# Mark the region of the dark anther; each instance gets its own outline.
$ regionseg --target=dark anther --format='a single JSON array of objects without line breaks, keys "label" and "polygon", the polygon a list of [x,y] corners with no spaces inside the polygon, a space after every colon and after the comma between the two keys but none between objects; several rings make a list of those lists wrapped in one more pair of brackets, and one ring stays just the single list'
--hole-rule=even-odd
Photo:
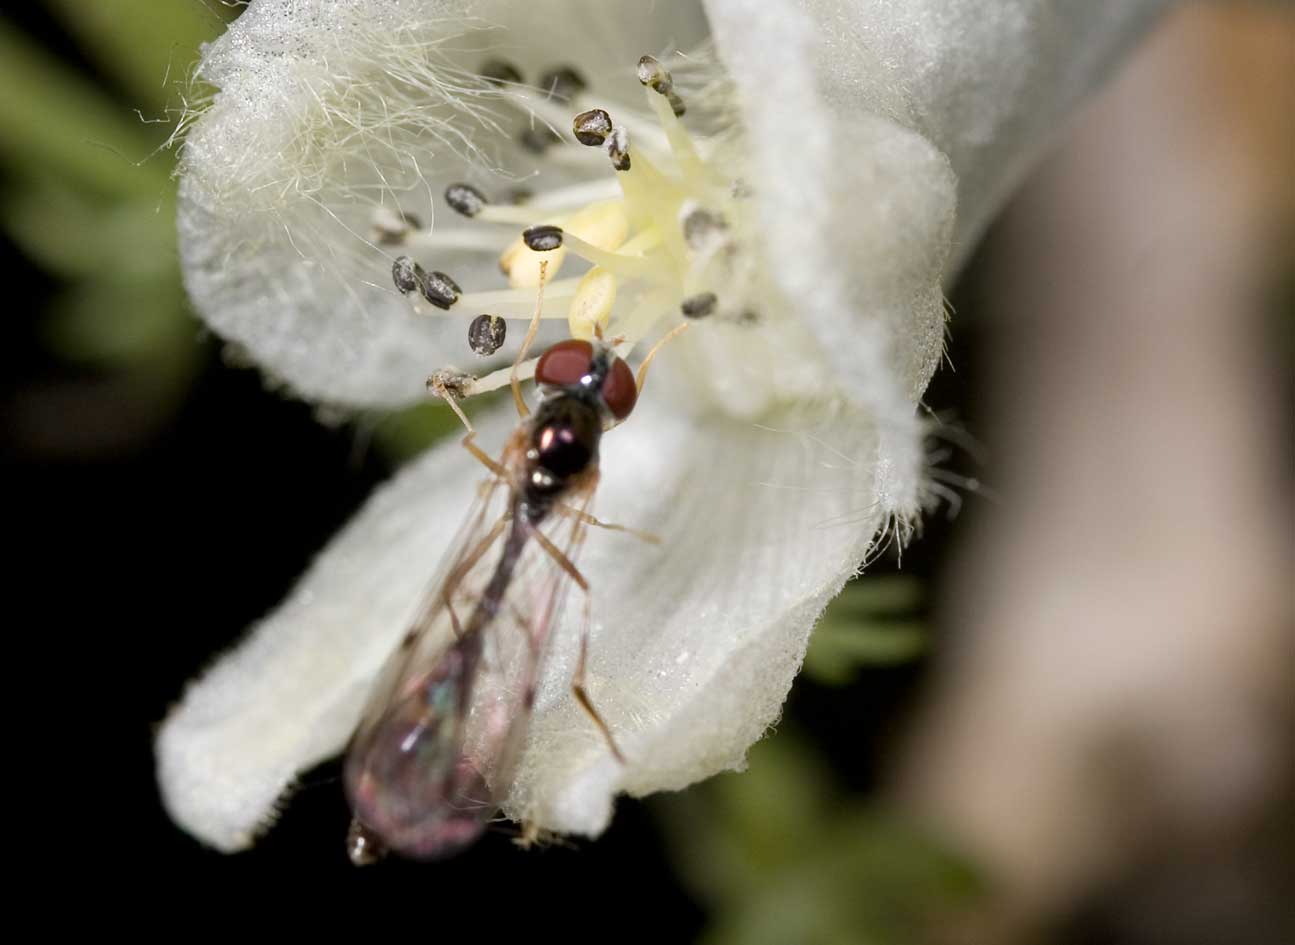
[{"label": "dark anther", "polygon": [[409,257],[403,255],[396,258],[392,266],[392,276],[395,287],[403,294],[407,295],[412,291],[421,287],[425,280],[425,274],[421,266]]},{"label": "dark anther", "polygon": [[685,114],[686,108],[684,102],[673,90],[673,80],[671,74],[654,57],[645,55],[639,61],[637,68],[637,76],[641,84],[651,89],[666,98],[675,116],[680,117]]},{"label": "dark anther", "polygon": [[448,205],[459,214],[469,217],[476,216],[488,202],[483,194],[473,186],[463,183],[456,183],[448,186],[445,191],[444,197]]},{"label": "dark anther", "polygon": [[596,108],[577,114],[573,120],[573,134],[581,144],[588,146],[601,146],[612,132],[612,123],[609,115],[605,110]]},{"label": "dark anther", "polygon": [[683,217],[681,227],[685,242],[694,250],[702,248],[712,237],[728,228],[727,220],[719,213],[697,206]]},{"label": "dark anther", "polygon": [[606,143],[607,152],[611,160],[614,169],[618,171],[629,171],[631,166],[629,148],[629,134],[623,127],[616,127],[608,137]]},{"label": "dark anther", "polygon": [[462,398],[467,396],[469,386],[476,378],[472,375],[453,368],[444,368],[436,371],[426,379],[426,387],[429,392],[438,397]]},{"label": "dark anther", "polygon": [[469,325],[468,334],[469,346],[474,353],[483,357],[491,356],[500,349],[506,338],[506,321],[497,315],[483,314],[476,317]]},{"label": "dark anther", "polygon": [[533,154],[542,154],[549,148],[561,142],[561,137],[552,129],[545,125],[526,128],[520,136],[519,142],[524,149]]},{"label": "dark anther", "polygon": [[540,91],[560,102],[568,102],[587,87],[587,81],[575,70],[569,66],[561,66],[550,69],[541,75],[538,84]]},{"label": "dark anther", "polygon": [[411,231],[421,229],[421,222],[415,215],[398,210],[388,210],[384,209],[376,217],[373,228],[377,241],[380,245],[395,245],[403,242]]},{"label": "dark anther", "polygon": [[672,77],[657,59],[649,55],[645,55],[640,58],[637,68],[637,76],[640,83],[663,95],[668,95],[673,88]]},{"label": "dark anther", "polygon": [[461,291],[459,285],[448,275],[439,271],[433,271],[425,276],[422,286],[423,297],[430,303],[439,308],[447,310],[458,301]]},{"label": "dark anther", "polygon": [[691,319],[700,319],[712,314],[716,307],[718,300],[716,294],[712,292],[704,292],[689,297],[683,300],[680,307],[683,315]]},{"label": "dark anther", "polygon": [[563,230],[559,226],[541,224],[530,227],[523,231],[522,238],[528,248],[536,252],[549,252],[560,248],[563,243]]},{"label": "dark anther", "polygon": [[506,83],[517,84],[522,83],[523,77],[519,70],[511,63],[504,60],[493,59],[484,63],[478,73],[487,81],[497,85]]}]

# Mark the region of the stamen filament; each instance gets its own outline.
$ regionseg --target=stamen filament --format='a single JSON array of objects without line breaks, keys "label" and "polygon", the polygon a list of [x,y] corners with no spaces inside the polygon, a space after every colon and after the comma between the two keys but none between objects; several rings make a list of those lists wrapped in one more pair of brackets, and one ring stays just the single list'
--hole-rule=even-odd
[{"label": "stamen filament", "polygon": [[671,150],[685,180],[692,190],[699,191],[704,187],[705,172],[703,163],[688,132],[673,109],[668,98],[646,86],[644,90],[651,107],[664,131]]},{"label": "stamen filament", "polygon": [[650,277],[660,280],[672,278],[659,258],[606,251],[566,231],[563,237],[563,246],[581,257],[618,275],[628,278]]},{"label": "stamen filament", "polygon": [[594,202],[616,199],[621,195],[620,188],[608,176],[536,194],[525,206],[538,210],[555,211],[570,208],[575,209]]},{"label": "stamen filament", "polygon": [[441,230],[418,231],[409,235],[403,244],[407,247],[423,250],[455,249],[459,250],[499,252],[500,238],[498,231],[483,227],[470,227],[454,227]]},{"label": "stamen filament", "polygon": [[561,223],[563,218],[550,215],[543,219],[536,219],[545,215],[539,211],[531,204],[513,205],[499,204],[483,206],[474,219],[497,223],[529,225],[537,223]]}]

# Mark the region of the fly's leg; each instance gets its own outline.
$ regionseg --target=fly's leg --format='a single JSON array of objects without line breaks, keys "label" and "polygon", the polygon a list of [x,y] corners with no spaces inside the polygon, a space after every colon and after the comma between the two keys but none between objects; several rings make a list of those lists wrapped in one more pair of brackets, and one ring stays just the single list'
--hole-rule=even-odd
[{"label": "fly's leg", "polygon": [[[651,544],[659,545],[663,542],[660,537],[648,532],[639,530],[629,527],[605,522],[586,512],[582,509],[577,509],[564,503],[559,502],[553,507],[559,514],[573,518],[584,524],[613,531],[623,532]],[[595,469],[592,474],[593,478],[589,488],[591,493],[596,486],[600,474]]]},{"label": "fly's leg", "polygon": [[458,399],[466,393],[466,387],[472,380],[471,376],[451,369],[443,369],[435,372],[426,379],[426,387],[435,396],[445,401],[467,429],[469,438],[475,436],[475,429],[458,403]]},{"label": "fly's leg", "polygon": [[468,452],[494,474],[503,479],[507,480],[507,471],[505,467],[474,443],[477,434],[474,429],[469,428],[470,432],[462,439],[461,444]]},{"label": "fly's leg", "polygon": [[591,616],[588,602],[590,598],[586,597],[586,605],[580,645],[580,654],[575,673],[572,680],[572,691],[577,701],[597,726],[614,758],[622,765],[627,763],[626,759],[615,740],[609,727],[595,708],[586,691],[585,684],[589,634]]},{"label": "fly's leg", "polygon": [[598,728],[615,759],[623,765],[627,762],[616,742],[610,728],[594,706],[588,695],[585,685],[588,645],[591,621],[591,601],[588,582],[572,562],[549,539],[537,529],[532,533],[539,545],[572,579],[584,593],[584,612],[579,659],[571,684],[572,692],[578,703]]},{"label": "fly's leg", "polygon": [[[649,351],[639,366],[636,376],[636,389],[641,397],[650,365],[662,348],[669,342],[684,332],[691,326],[686,322],[677,326],[660,339]],[[613,426],[619,426],[624,420],[616,422]]]},{"label": "fly's leg", "polygon": [[662,538],[652,533],[612,523],[605,522],[584,511],[559,503],[554,507],[558,514],[574,518],[584,524],[612,531],[626,533],[647,543],[657,545],[662,544]]},{"label": "fly's leg", "polygon": [[677,326],[660,339],[648,352],[638,369],[636,379],[636,387],[640,396],[646,381],[649,366],[660,350],[669,342],[687,330],[690,326],[686,322]]},{"label": "fly's leg", "polygon": [[462,639],[464,632],[452,599],[453,594],[464,579],[481,558],[498,539],[503,531],[509,519],[505,516],[500,519],[446,578],[442,593],[442,600],[450,617],[452,629],[456,639]]},{"label": "fly's leg", "polygon": [[[467,430],[469,438],[474,436],[476,431],[458,403],[459,399],[494,388],[499,385],[482,385],[478,383],[481,379],[457,370],[446,368],[435,372],[427,378],[426,385],[429,391],[448,404]],[[540,261],[540,280],[534,312],[522,345],[510,369],[509,378],[515,404],[520,417],[524,419],[529,416],[529,409],[521,395],[520,386],[522,368],[538,330],[542,312],[543,291],[548,262]]]}]

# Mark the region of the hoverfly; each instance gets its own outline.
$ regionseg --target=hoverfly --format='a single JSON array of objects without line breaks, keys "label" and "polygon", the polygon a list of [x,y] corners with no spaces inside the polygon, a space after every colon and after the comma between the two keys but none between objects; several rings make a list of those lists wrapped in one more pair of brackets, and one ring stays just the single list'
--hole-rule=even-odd
[{"label": "hoverfly", "polygon": [[507,795],[526,739],[551,628],[572,583],[585,592],[585,625],[571,691],[621,761],[612,732],[594,708],[583,688],[588,640],[588,584],[573,562],[588,525],[606,526],[587,512],[599,478],[599,442],[605,430],[625,420],[633,409],[651,359],[670,334],[648,353],[636,376],[610,343],[569,339],[551,346],[534,365],[540,403],[531,414],[520,394],[517,371],[538,326],[538,309],[510,379],[521,420],[496,461],[475,444],[472,427],[462,443],[492,472],[404,639],[381,673],[346,754],[343,781],[353,815],[347,850],[355,864],[368,863],[387,850],[410,858],[433,859],[452,855],[478,838]]}]

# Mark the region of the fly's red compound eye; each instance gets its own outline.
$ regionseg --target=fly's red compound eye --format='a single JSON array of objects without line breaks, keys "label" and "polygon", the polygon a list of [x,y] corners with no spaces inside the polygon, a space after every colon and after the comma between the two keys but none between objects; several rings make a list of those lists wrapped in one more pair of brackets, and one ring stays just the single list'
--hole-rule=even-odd
[{"label": "fly's red compound eye", "polygon": [[634,376],[629,366],[623,359],[616,357],[602,384],[601,395],[611,414],[618,420],[624,420],[631,412],[635,405],[638,391]]},{"label": "fly's red compound eye", "polygon": [[542,355],[536,365],[535,378],[538,384],[567,387],[577,384],[590,372],[593,356],[593,345],[587,341],[571,339],[553,345]]}]

